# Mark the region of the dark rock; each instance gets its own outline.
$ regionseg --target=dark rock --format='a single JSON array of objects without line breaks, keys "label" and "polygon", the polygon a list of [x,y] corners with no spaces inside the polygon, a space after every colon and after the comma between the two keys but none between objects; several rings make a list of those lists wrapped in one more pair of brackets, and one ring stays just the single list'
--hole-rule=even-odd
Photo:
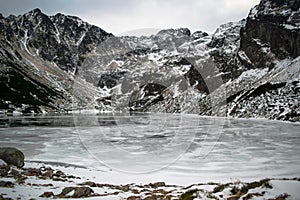
[{"label": "dark rock", "polygon": [[54,193],[52,192],[44,192],[43,194],[38,197],[40,197],[49,198],[54,196]]},{"label": "dark rock", "polygon": [[144,88],[145,95],[148,96],[156,95],[161,93],[166,87],[160,84],[154,83],[150,83],[146,84],[143,88]]},{"label": "dark rock", "polygon": [[54,181],[66,182],[67,180],[68,179],[58,178],[52,178],[53,182]]},{"label": "dark rock", "polygon": [[88,182],[84,182],[78,185],[86,185],[92,187],[97,187],[97,184],[95,182],[89,181]]},{"label": "dark rock", "polygon": [[13,165],[20,168],[24,166],[24,153],[19,150],[15,148],[9,147],[3,147],[1,148],[0,149],[0,159],[1,159],[7,163],[9,165]]},{"label": "dark rock", "polygon": [[240,195],[233,195],[231,196],[230,196],[226,199],[229,200],[239,200],[240,199]]},{"label": "dark rock", "polygon": [[296,0],[291,0],[287,2],[288,6],[290,7],[292,11],[299,11],[300,5],[300,1]]},{"label": "dark rock", "polygon": [[[252,63],[252,66],[247,66],[253,68],[263,68],[267,67],[272,68],[273,64],[274,56],[279,59],[284,59],[288,57],[295,58],[300,55],[300,28],[296,26],[298,19],[294,16],[299,15],[300,11],[298,10],[294,12],[288,12],[289,8],[286,2],[293,4],[289,7],[298,6],[300,1],[271,0],[273,1],[262,1],[256,8],[256,13],[250,13],[250,17],[247,18],[246,26],[241,31],[241,41],[240,50],[244,51]],[[266,7],[267,2],[271,2],[273,6],[271,9]],[[281,14],[283,10],[287,14]],[[298,3],[293,3],[291,2],[298,2]]]},{"label": "dark rock", "polygon": [[130,111],[146,111],[148,107],[157,103],[158,102],[163,100],[162,92],[166,89],[166,86],[156,83],[149,83],[139,87],[141,88],[137,91],[134,91],[131,96],[130,98],[129,105]]},{"label": "dark rock", "polygon": [[1,167],[0,165],[0,177],[6,177],[7,176],[9,171],[10,171],[10,166],[6,165],[2,165]]},{"label": "dark rock", "polygon": [[154,183],[150,183],[149,186],[153,188],[161,187],[165,187],[166,186],[165,182],[158,182]]},{"label": "dark rock", "polygon": [[179,200],[192,200],[196,198],[197,196],[198,190],[196,189],[192,189],[194,190],[189,190],[184,193],[180,195]]},{"label": "dark rock", "polygon": [[[94,192],[91,188],[87,187],[66,187],[66,189],[65,187],[59,195],[56,195],[61,198],[65,198],[69,197],[74,198],[80,198],[87,197],[91,196],[92,192],[93,194]],[[69,196],[68,194],[73,191],[75,192],[73,194]]]},{"label": "dark rock", "polygon": [[41,109],[37,106],[30,106],[26,108],[21,112],[24,114],[29,114],[33,113],[38,114],[42,113]]},{"label": "dark rock", "polygon": [[193,65],[188,72],[184,76],[189,80],[190,84],[190,85],[194,86],[201,92],[207,94],[210,92],[206,84],[206,83],[201,74]]},{"label": "dark rock", "polygon": [[271,0],[271,2],[275,4],[277,6],[283,6],[286,2],[286,0]]},{"label": "dark rock", "polygon": [[0,200],[14,200],[11,198],[7,197],[3,197],[1,193],[0,196]]},{"label": "dark rock", "polygon": [[23,175],[28,176],[37,176],[41,175],[41,173],[40,169],[32,168],[29,168],[25,169],[22,173]]},{"label": "dark rock", "polygon": [[97,85],[97,87],[104,88],[106,86],[107,88],[111,88],[117,85],[118,80],[120,80],[123,76],[126,73],[124,72],[111,72],[113,73],[105,74],[101,75],[100,79]]},{"label": "dark rock", "polygon": [[289,121],[294,122],[300,122],[300,116],[295,116],[297,117],[293,117],[289,119]]},{"label": "dark rock", "polygon": [[125,56],[130,56],[139,55],[137,56],[145,55],[151,52],[153,52],[148,48],[137,48],[135,49],[130,51],[125,54]]},{"label": "dark rock", "polygon": [[6,187],[10,188],[14,187],[14,184],[12,182],[8,181],[0,181],[0,187]]},{"label": "dark rock", "polygon": [[66,175],[61,171],[59,170],[55,172],[55,174],[54,172],[52,176],[55,177],[60,177],[64,175]]}]

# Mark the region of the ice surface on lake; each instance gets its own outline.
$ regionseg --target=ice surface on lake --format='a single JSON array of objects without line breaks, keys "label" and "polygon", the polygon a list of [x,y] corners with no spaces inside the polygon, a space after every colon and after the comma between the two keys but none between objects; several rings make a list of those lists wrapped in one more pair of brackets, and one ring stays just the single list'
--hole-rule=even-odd
[{"label": "ice surface on lake", "polygon": [[300,173],[300,124],[289,123],[256,119],[231,119],[208,117],[203,117],[195,115],[155,114],[139,114],[135,115],[117,114],[87,115],[46,116],[40,117],[13,117],[0,119],[0,146],[6,146],[17,147],[25,153],[26,163],[35,162],[43,162],[76,167],[79,169],[86,168],[97,172],[102,182],[113,183],[148,183],[152,181],[164,181],[170,184],[188,185],[194,183],[213,181],[215,182],[237,180],[247,181],[265,178],[298,177]]}]

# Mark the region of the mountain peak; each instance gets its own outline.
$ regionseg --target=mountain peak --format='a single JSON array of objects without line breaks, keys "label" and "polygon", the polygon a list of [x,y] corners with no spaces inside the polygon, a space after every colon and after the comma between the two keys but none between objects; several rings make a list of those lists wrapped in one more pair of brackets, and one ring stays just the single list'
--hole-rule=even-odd
[{"label": "mountain peak", "polygon": [[31,18],[33,19],[37,18],[46,19],[47,21],[49,20],[45,18],[49,18],[48,15],[44,14],[39,8],[36,8],[28,12],[21,16],[22,17],[29,18],[27,19]]},{"label": "mountain peak", "polygon": [[289,8],[294,11],[298,11],[300,7],[300,1],[298,0],[261,0],[260,4],[258,5],[261,7],[268,8],[272,8],[285,7]]},{"label": "mountain peak", "polygon": [[28,14],[42,14],[42,11],[38,8],[36,8],[28,12]]},{"label": "mountain peak", "polygon": [[157,35],[167,35],[165,34],[170,35],[185,36],[191,36],[191,31],[187,28],[180,28],[176,29],[170,28],[172,29],[164,29],[158,32]]}]

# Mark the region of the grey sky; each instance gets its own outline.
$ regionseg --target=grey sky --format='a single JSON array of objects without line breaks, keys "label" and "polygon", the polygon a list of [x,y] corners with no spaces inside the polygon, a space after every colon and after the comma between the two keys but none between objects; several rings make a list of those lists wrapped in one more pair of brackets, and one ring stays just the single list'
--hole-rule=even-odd
[{"label": "grey sky", "polygon": [[153,29],[188,27],[191,31],[202,30],[212,32],[221,24],[231,21],[237,21],[246,17],[253,6],[259,3],[259,0],[170,0],[0,0],[0,12],[5,16],[12,14],[16,15],[23,14],[33,9],[39,7],[45,14],[53,15],[59,12],[69,15],[75,15],[90,23],[97,25],[107,31],[117,35],[126,32],[145,28],[146,32]]}]

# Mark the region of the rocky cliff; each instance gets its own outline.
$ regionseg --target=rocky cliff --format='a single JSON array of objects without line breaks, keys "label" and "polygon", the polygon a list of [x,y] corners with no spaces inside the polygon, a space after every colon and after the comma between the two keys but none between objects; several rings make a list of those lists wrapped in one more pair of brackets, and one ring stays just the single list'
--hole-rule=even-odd
[{"label": "rocky cliff", "polygon": [[288,1],[282,0],[273,0],[271,1],[261,1],[260,4],[252,8],[248,17],[246,26],[241,31],[241,53],[244,53],[249,58],[251,62],[244,61],[242,56],[240,57],[241,61],[249,68],[262,68],[267,67],[271,68],[274,67],[274,60],[277,59],[281,60],[287,58],[297,58],[300,54],[300,45],[299,28],[300,22],[299,1],[289,0]]},{"label": "rocky cliff", "polygon": [[251,9],[245,27],[241,28],[240,41],[240,47],[237,56],[238,60],[242,63],[245,68],[255,73],[259,73],[265,70],[264,75],[247,89],[242,89],[233,102],[227,102],[232,106],[228,115],[247,117],[265,117],[273,119],[282,119],[286,120],[299,121],[299,83],[300,29],[300,12],[299,8],[300,2],[293,0],[262,0],[260,4]]}]

